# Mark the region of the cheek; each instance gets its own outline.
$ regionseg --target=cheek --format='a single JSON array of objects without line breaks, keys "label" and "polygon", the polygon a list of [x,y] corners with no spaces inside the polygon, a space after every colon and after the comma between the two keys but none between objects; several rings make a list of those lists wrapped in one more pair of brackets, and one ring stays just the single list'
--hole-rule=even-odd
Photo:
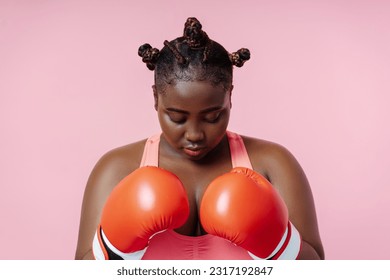
[{"label": "cheek", "polygon": [[178,140],[180,137],[181,133],[182,133],[180,128],[178,128],[178,126],[170,121],[168,116],[164,114],[159,114],[159,120],[161,129],[165,136],[167,138],[171,141],[170,142],[174,141],[174,142]]},{"label": "cheek", "polygon": [[210,143],[211,142],[213,142],[209,144],[214,146],[216,145],[221,141],[225,134],[229,121],[229,115],[228,115],[224,117],[218,125],[209,126],[208,128],[208,132],[207,132]]}]

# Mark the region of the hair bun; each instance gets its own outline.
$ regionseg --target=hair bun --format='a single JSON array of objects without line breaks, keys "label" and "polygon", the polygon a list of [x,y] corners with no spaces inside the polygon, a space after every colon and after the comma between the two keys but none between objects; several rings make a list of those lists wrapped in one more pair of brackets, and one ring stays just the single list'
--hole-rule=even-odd
[{"label": "hair bun", "polygon": [[208,35],[202,30],[202,26],[198,19],[194,17],[189,17],[191,18],[188,18],[185,24],[183,35],[190,48],[199,48],[204,47],[208,44],[209,39]]},{"label": "hair bun", "polygon": [[231,61],[234,66],[241,67],[245,64],[244,63],[250,59],[250,52],[249,50],[245,48],[241,48],[236,52],[234,52],[229,55]]},{"label": "hair bun", "polygon": [[141,58],[142,56],[142,61],[146,64],[149,70],[154,70],[159,56],[160,52],[158,49],[154,48],[151,47],[151,45],[146,43],[146,44],[141,45],[138,50],[138,54]]}]

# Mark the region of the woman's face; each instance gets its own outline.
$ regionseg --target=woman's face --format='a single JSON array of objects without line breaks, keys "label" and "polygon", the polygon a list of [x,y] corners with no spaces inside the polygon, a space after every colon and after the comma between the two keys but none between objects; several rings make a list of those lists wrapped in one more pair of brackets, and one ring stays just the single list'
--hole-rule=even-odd
[{"label": "woman's face", "polygon": [[215,86],[206,81],[181,81],[172,86],[167,85],[162,93],[157,93],[155,86],[154,89],[155,106],[158,113],[159,122],[165,139],[172,148],[181,156],[194,160],[202,159],[206,155],[218,145],[225,135],[229,120],[231,105],[231,89],[227,90],[222,86]]}]

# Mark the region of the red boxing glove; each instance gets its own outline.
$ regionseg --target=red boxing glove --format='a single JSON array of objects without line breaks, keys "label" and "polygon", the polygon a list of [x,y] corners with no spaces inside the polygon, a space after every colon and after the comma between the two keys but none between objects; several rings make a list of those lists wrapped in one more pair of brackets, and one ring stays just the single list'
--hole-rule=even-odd
[{"label": "red boxing glove", "polygon": [[247,250],[253,259],[296,259],[300,251],[301,239],[299,233],[288,219],[288,210],[283,200],[271,184],[262,176],[251,169],[237,167],[230,172],[220,176],[210,183],[203,196],[200,208],[200,217],[203,228],[209,233],[229,240],[233,243]]},{"label": "red boxing glove", "polygon": [[101,221],[94,238],[93,245],[93,252],[96,259],[141,259],[145,252],[150,239],[153,235],[166,230],[177,228],[183,225],[189,216],[189,204],[186,193],[181,182],[177,176],[170,172],[157,167],[148,166],[137,169],[122,180],[113,190],[107,200],[102,212]]}]

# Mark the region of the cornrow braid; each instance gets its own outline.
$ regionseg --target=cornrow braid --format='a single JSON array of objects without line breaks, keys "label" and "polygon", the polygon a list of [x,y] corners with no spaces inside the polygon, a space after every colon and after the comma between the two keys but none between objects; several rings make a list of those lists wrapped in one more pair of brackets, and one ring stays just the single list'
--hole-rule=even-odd
[{"label": "cornrow braid", "polygon": [[138,54],[141,58],[142,56],[142,61],[147,64],[148,69],[153,70],[155,69],[156,65],[160,52],[158,49],[154,48],[151,47],[151,45],[146,43],[146,44],[141,45],[138,50]]},{"label": "cornrow braid", "polygon": [[164,43],[164,45],[168,47],[174,55],[177,60],[179,63],[180,64],[185,64],[187,61],[185,57],[179,52],[175,45],[171,44],[169,41],[165,40]]},{"label": "cornrow braid", "polygon": [[210,55],[211,43],[213,41],[209,40],[208,41],[204,49],[203,53],[203,57],[202,61],[203,63],[207,63],[208,57]]},{"label": "cornrow braid", "polygon": [[230,59],[233,65],[238,67],[242,67],[246,61],[250,59],[250,52],[249,50],[245,48],[241,48],[236,52],[229,54]]}]

